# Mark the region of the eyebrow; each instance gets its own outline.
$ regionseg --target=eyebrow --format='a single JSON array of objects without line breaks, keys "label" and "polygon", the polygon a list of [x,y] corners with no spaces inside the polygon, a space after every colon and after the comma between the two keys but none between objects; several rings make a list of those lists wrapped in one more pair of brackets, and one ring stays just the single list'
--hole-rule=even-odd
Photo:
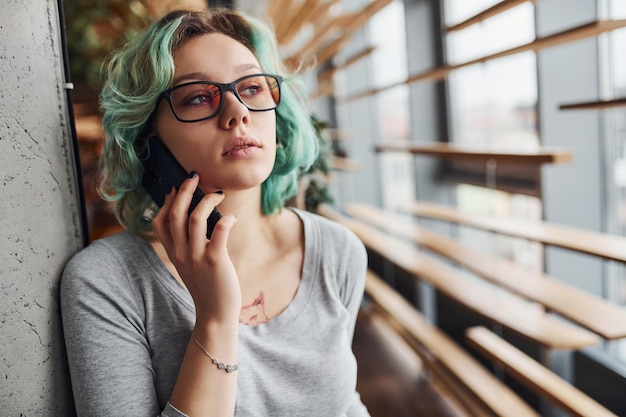
[{"label": "eyebrow", "polygon": [[[193,72],[189,73],[183,74],[174,79],[173,84],[175,86],[186,80],[197,80],[210,81],[211,76],[210,78],[209,74],[202,72]],[[261,68],[256,64],[250,63],[248,64],[242,64],[238,65],[234,68],[235,72],[244,72],[253,69],[259,70],[261,72]]]}]

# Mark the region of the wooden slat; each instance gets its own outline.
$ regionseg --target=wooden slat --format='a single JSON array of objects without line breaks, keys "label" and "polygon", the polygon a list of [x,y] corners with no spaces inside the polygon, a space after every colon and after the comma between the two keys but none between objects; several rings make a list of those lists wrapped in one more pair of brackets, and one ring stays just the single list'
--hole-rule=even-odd
[{"label": "wooden slat", "polygon": [[319,6],[321,0],[304,0],[303,4],[299,8],[280,34],[277,34],[279,43],[285,45],[289,44],[296,35],[315,12]]},{"label": "wooden slat", "polygon": [[578,40],[594,36],[626,26],[626,19],[620,20],[602,20],[583,25],[552,35],[536,39],[530,43],[478,58],[462,63],[429,70],[412,76],[402,81],[390,84],[387,86],[376,88],[349,96],[340,100],[342,102],[347,102],[362,98],[379,93],[398,86],[402,84],[408,84],[420,81],[436,81],[443,80],[452,71],[457,69],[524,52],[531,51],[535,51]]},{"label": "wooden slat", "polygon": [[459,23],[446,28],[447,32],[462,30],[470,26],[502,13],[510,9],[529,1],[535,2],[535,0],[503,0],[489,8]]},{"label": "wooden slat", "polygon": [[324,82],[329,79],[338,71],[346,68],[364,58],[371,54],[376,48],[375,46],[370,46],[346,59],[343,63],[338,64],[327,70],[326,70],[318,75],[318,80],[320,83]]},{"label": "wooden slat", "polygon": [[317,66],[320,66],[325,63],[337,54],[350,40],[350,36],[343,35],[343,36],[337,38],[328,44],[324,46],[324,48],[316,53],[315,56]]},{"label": "wooden slat", "polygon": [[416,202],[407,209],[416,216],[427,217],[469,226],[510,236],[536,241],[541,243],[621,262],[626,262],[626,237],[604,233],[596,232],[539,221],[534,222],[505,219],[488,218],[463,212],[454,208],[437,204],[422,202]]},{"label": "wooden slat", "polygon": [[77,116],[75,120],[75,127],[78,140],[83,141],[95,141],[97,142],[104,141],[105,136],[100,116]]},{"label": "wooden slat", "polygon": [[325,22],[329,18],[328,15],[332,7],[340,3],[340,0],[326,0],[317,8],[311,17],[311,21],[315,27],[319,27],[321,22]]},{"label": "wooden slat", "polygon": [[[460,416],[468,415],[474,417],[494,417],[494,413],[489,409],[488,405],[473,393],[471,387],[464,386],[462,380],[453,374],[453,370],[448,369],[441,363],[437,359],[434,355],[427,351],[424,345],[417,339],[417,335],[413,333],[405,328],[385,310],[383,306],[379,305],[374,300],[370,310],[370,318],[379,322],[381,327],[384,326],[388,328],[388,332],[392,333],[404,343],[418,356],[422,364],[430,373],[430,382],[433,387],[437,387],[438,390],[445,391],[445,398],[449,398],[456,406],[463,411],[458,411]],[[416,313],[421,315],[418,310],[413,309]],[[372,272],[368,270],[368,275]]]},{"label": "wooden slat", "polygon": [[266,14],[268,19],[272,22],[275,29],[280,18],[280,13],[287,7],[288,7],[291,0],[271,0],[269,3]]},{"label": "wooden slat", "polygon": [[599,35],[603,33],[624,27],[626,27],[626,19],[619,20],[601,20],[586,24],[561,32],[534,40],[533,42],[475,59],[461,65],[467,66],[479,63],[483,63],[495,59],[520,53],[530,51],[536,51],[563,44]]},{"label": "wooden slat", "polygon": [[357,162],[346,158],[333,156],[330,161],[330,164],[333,169],[342,171],[351,172],[359,171],[361,169],[361,165]]},{"label": "wooden slat", "polygon": [[617,98],[619,99],[605,100],[566,104],[560,105],[558,109],[565,110],[585,110],[583,109],[599,110],[608,109],[626,106],[626,98]]},{"label": "wooden slat", "polygon": [[344,22],[345,16],[341,15],[324,21],[316,30],[314,36],[311,37],[307,43],[300,48],[298,52],[290,56],[285,59],[286,62],[303,60],[306,61],[310,60],[316,49],[326,41],[329,36]]},{"label": "wooden slat", "polygon": [[[536,412],[524,402],[513,392],[484,368],[445,334],[427,321],[417,310],[372,272],[368,271],[366,283],[366,290],[374,302],[398,324],[401,335],[413,346],[418,343],[416,351],[444,381],[448,387],[454,387],[446,378],[446,373],[440,371],[439,365],[471,392],[475,398],[497,416],[511,416],[514,409],[516,416],[539,416]],[[465,399],[462,395],[460,400]]]},{"label": "wooden slat", "polygon": [[603,406],[515,347],[511,345],[484,327],[469,328],[466,333],[468,342],[480,352],[503,367],[506,371],[526,386],[531,390],[557,404],[574,416],[589,417],[618,417]]},{"label": "wooden slat", "polygon": [[548,275],[523,268],[513,262],[484,253],[420,227],[410,219],[366,204],[351,204],[346,208],[349,214],[394,234],[410,239],[418,245],[449,259],[491,282],[530,300],[540,303],[548,309],[561,315],[607,339],[618,339],[626,337],[626,310],[608,301],[553,279]]},{"label": "wooden slat", "polygon": [[341,31],[341,36],[332,41],[324,46],[322,50],[315,53],[316,61],[318,66],[323,64],[337,54],[342,47],[349,42],[353,34],[364,25],[366,24],[369,19],[394,0],[375,0],[368,4],[361,10],[357,12],[344,15],[343,26],[337,26]]},{"label": "wooden slat", "polygon": [[318,99],[332,95],[335,91],[334,86],[332,82],[328,82],[321,85],[319,85],[317,90],[312,93],[309,97],[310,100],[313,100]]},{"label": "wooden slat", "polygon": [[325,130],[329,134],[331,141],[342,141],[355,139],[363,135],[357,129],[345,129],[329,128]]},{"label": "wooden slat", "polygon": [[282,4],[282,9],[279,10],[275,22],[274,20],[275,33],[276,33],[278,42],[282,45],[281,38],[282,35],[301,9],[304,0],[291,0]]},{"label": "wooden slat", "polygon": [[541,310],[496,294],[490,289],[478,283],[459,277],[453,269],[445,266],[420,252],[414,245],[388,235],[362,223],[345,217],[324,206],[320,206],[320,213],[343,224],[355,233],[369,249],[383,256],[386,260],[412,275],[417,279],[421,279],[432,285],[440,291],[475,313],[495,322],[527,339],[547,348],[578,349],[594,345],[599,342],[599,338],[593,334],[553,318]]},{"label": "wooden slat", "polygon": [[561,149],[539,148],[531,150],[493,146],[472,146],[460,144],[444,143],[417,144],[406,142],[380,144],[375,146],[375,152],[399,152],[433,156],[441,158],[479,161],[496,160],[497,162],[517,164],[570,163],[573,157],[571,151]]}]

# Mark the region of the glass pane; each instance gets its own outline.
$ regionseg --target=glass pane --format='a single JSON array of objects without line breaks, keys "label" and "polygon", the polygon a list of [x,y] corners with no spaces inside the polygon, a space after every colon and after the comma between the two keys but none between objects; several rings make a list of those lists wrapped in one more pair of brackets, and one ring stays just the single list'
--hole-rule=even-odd
[{"label": "glass pane", "polygon": [[[542,216],[542,208],[541,201],[537,198],[515,194],[474,186],[461,184],[456,187],[456,192],[458,208],[465,212],[489,218],[500,218],[524,221],[539,221]],[[484,231],[468,227],[459,227],[459,240],[475,249],[483,251],[515,262],[531,270],[543,271],[543,258],[542,245],[538,243]]]},{"label": "glass pane", "polygon": [[[482,145],[491,145],[528,148],[536,148],[539,144],[536,106],[538,95],[536,56],[534,52],[526,52],[461,68],[449,74],[449,100],[452,142]],[[446,37],[448,63],[461,63],[530,42],[535,38],[534,9],[532,2],[528,2],[458,32],[450,32]],[[487,188],[467,185],[457,185],[456,189],[458,209],[484,216],[536,221],[542,218],[541,201],[537,198],[511,194]],[[482,231],[466,227],[459,227],[459,239],[471,246],[513,261],[537,271],[543,270],[543,249],[541,244]],[[497,1],[479,1],[447,0],[445,12],[447,25],[458,23],[494,5]]]},{"label": "glass pane", "polygon": [[[620,107],[603,112],[606,124],[606,139],[612,166],[612,169],[608,176],[609,181],[608,187],[609,223],[609,232],[626,236],[626,108]],[[608,63],[610,76],[610,92],[614,98],[621,98],[626,97],[626,57],[623,53],[626,47],[626,30],[616,30],[609,35],[609,46]],[[620,305],[626,306],[626,266],[616,263],[609,268],[607,287],[607,298]],[[619,0],[612,0],[610,12],[611,18],[618,19],[626,17],[626,2]],[[615,343],[617,348],[616,354],[626,359],[626,342]]]},{"label": "glass pane", "polygon": [[535,147],[539,144],[536,107],[537,96],[536,62],[535,53],[528,52],[479,65],[475,65],[457,70],[450,74],[450,97],[452,141],[476,144],[510,145],[518,147]]},{"label": "glass pane", "polygon": [[[406,43],[405,20],[403,2],[393,2],[378,13],[370,21],[370,37],[376,49],[372,56],[372,81],[375,86],[385,86],[406,79],[408,75],[408,68],[406,52]],[[410,137],[409,104],[409,91],[408,86],[402,85],[375,95],[378,120],[378,127],[380,125],[379,140],[384,142],[393,141],[408,141]],[[383,197],[383,206],[389,208],[397,207],[413,201],[415,197],[414,190],[412,156],[400,154],[379,154]]]},{"label": "glass pane", "polygon": [[388,85],[408,78],[408,71],[405,23],[403,2],[393,1],[370,19],[369,27],[370,33],[370,43],[376,48],[372,55],[372,63],[373,71],[371,83],[376,87]]},{"label": "glass pane", "polygon": [[445,23],[447,26],[451,26],[467,19],[496,4],[502,0],[475,0],[471,1],[463,0],[445,0],[444,4],[445,16]]},{"label": "glass pane", "polygon": [[[534,22],[534,8],[532,3],[525,3],[491,18],[462,30],[450,32],[446,37],[447,47],[447,59],[450,64],[457,64],[505,50],[533,41],[535,37]],[[454,10],[446,10],[446,15],[454,12]]]}]

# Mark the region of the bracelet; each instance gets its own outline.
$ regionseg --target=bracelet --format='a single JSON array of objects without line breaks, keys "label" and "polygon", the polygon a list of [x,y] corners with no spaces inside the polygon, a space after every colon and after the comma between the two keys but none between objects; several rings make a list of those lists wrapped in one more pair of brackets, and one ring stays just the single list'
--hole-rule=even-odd
[{"label": "bracelet", "polygon": [[238,370],[239,366],[239,363],[231,364],[225,364],[221,362],[215,358],[205,349],[197,338],[194,332],[192,332],[192,336],[195,342],[198,346],[211,360],[217,367],[219,369],[225,370],[225,372],[230,373]]}]

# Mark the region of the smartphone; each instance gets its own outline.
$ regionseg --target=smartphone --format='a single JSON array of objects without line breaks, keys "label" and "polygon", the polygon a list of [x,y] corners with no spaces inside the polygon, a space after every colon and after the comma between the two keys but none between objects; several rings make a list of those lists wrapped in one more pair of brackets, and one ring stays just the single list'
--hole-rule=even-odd
[{"label": "smartphone", "polygon": [[[166,195],[170,193],[173,186],[178,190],[184,181],[189,178],[189,175],[167,148],[157,137],[150,137],[147,142],[145,151],[140,157],[144,170],[142,181],[142,185],[153,200],[159,207],[163,206]],[[207,220],[207,238],[210,239],[214,228],[218,220],[222,217],[220,213],[215,207]],[[203,197],[204,193],[198,188],[195,189],[188,213],[189,216]]]}]

